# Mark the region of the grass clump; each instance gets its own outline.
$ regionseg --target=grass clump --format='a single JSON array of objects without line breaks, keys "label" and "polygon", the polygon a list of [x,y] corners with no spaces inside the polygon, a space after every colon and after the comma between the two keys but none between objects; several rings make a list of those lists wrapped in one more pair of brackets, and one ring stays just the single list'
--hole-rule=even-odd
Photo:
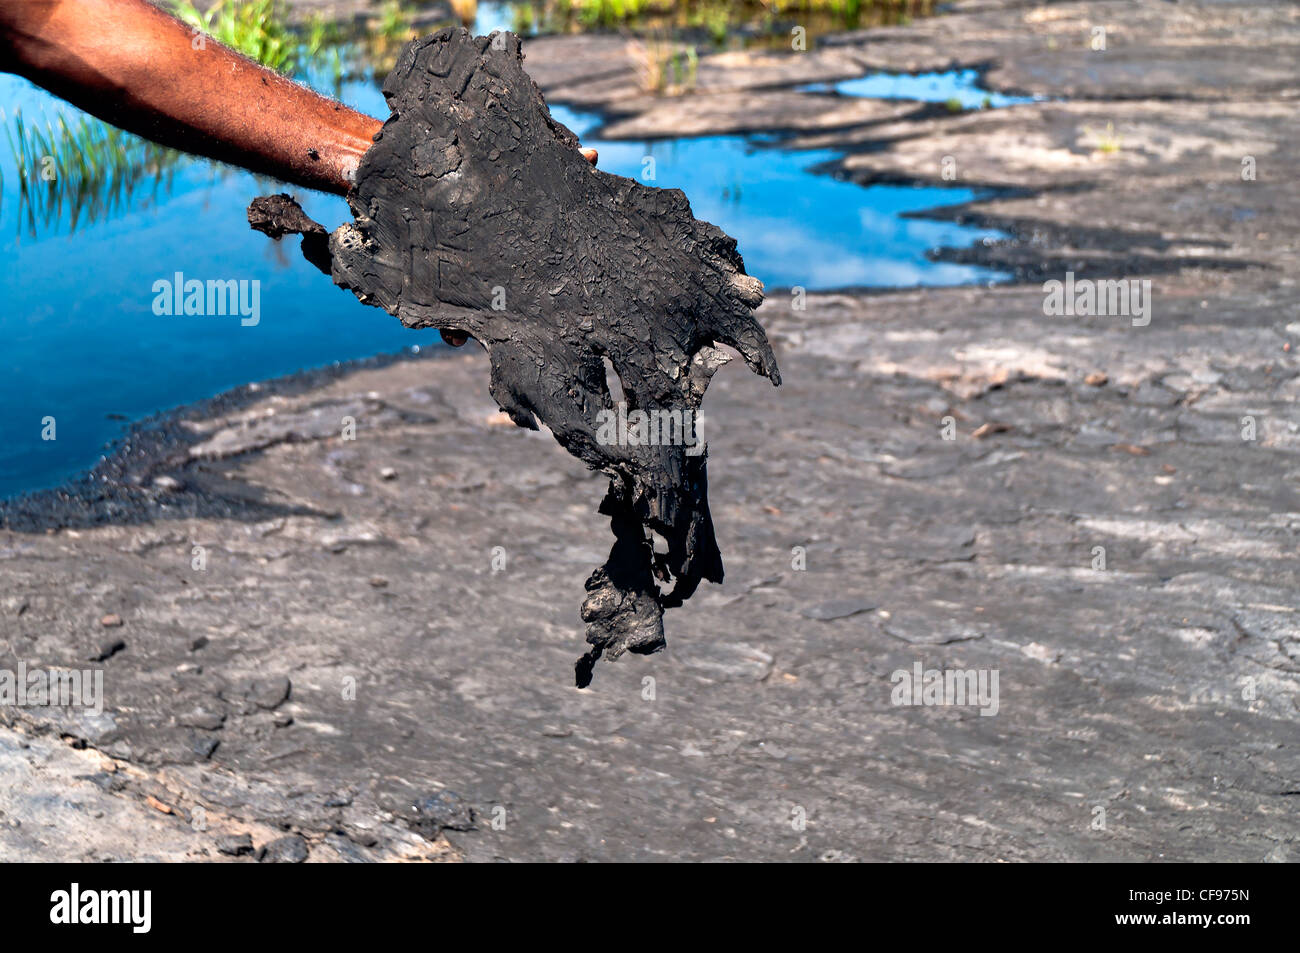
[{"label": "grass clump", "polygon": [[206,34],[263,65],[282,73],[294,73],[300,66],[300,42],[298,37],[286,24],[285,13],[278,0],[219,0],[203,12],[190,0],[173,0],[172,9],[176,16],[194,29]]}]

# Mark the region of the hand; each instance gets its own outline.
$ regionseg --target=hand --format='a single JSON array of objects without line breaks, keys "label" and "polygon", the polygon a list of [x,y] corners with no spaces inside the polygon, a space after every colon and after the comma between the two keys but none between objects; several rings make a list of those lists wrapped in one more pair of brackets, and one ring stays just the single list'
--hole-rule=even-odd
[{"label": "hand", "polygon": [[[439,329],[442,341],[452,347],[460,347],[467,343],[469,336],[464,331],[453,329]],[[594,166],[598,163],[598,150],[590,148],[581,148],[580,152],[586,160]]]}]

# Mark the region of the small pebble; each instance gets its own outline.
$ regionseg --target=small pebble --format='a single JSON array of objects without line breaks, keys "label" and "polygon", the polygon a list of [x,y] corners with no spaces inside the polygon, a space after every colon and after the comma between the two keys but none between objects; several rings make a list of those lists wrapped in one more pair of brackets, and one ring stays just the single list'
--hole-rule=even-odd
[{"label": "small pebble", "polygon": [[97,648],[87,657],[91,661],[104,661],[126,648],[126,641],[120,637],[109,637],[100,641]]},{"label": "small pebble", "polygon": [[218,730],[224,725],[226,717],[223,713],[209,711],[201,709],[196,710],[180,715],[177,720],[180,725],[193,728],[210,731]]},{"label": "small pebble", "polygon": [[290,835],[270,842],[263,847],[258,856],[259,863],[301,863],[307,859],[309,851],[306,842],[299,835]]},{"label": "small pebble", "polygon": [[250,833],[245,833],[236,835],[228,835],[217,839],[216,846],[218,852],[231,856],[238,856],[253,853],[254,847]]}]

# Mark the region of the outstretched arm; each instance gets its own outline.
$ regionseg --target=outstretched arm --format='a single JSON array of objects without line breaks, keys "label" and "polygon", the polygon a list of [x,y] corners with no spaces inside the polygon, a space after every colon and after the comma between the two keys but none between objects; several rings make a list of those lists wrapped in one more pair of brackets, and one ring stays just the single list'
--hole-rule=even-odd
[{"label": "outstretched arm", "polygon": [[[0,0],[0,70],[19,73],[87,112],[138,135],[184,151],[224,161],[298,185],[340,194],[347,193],[360,160],[382,122],[320,95],[252,61],[206,36],[200,44],[190,27],[144,0]],[[582,150],[590,161],[596,162],[595,150]]]},{"label": "outstretched arm", "polygon": [[382,124],[377,120],[324,97],[248,59],[206,36],[200,44],[190,27],[143,0],[20,0],[0,3],[0,68],[20,74],[91,114],[148,139],[189,152],[224,161],[303,186],[338,193],[347,192],[360,159]]}]

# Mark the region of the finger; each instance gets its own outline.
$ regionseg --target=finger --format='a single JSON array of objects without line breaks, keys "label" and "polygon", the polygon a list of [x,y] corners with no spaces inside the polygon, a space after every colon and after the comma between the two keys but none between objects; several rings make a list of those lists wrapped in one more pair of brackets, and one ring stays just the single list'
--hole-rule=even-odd
[{"label": "finger", "polygon": [[594,166],[597,164],[598,156],[598,150],[591,148],[581,148],[580,151],[584,158]]},{"label": "finger", "polygon": [[455,347],[461,347],[467,342],[468,336],[466,332],[454,329],[440,329],[440,334],[443,341],[450,346]]}]

